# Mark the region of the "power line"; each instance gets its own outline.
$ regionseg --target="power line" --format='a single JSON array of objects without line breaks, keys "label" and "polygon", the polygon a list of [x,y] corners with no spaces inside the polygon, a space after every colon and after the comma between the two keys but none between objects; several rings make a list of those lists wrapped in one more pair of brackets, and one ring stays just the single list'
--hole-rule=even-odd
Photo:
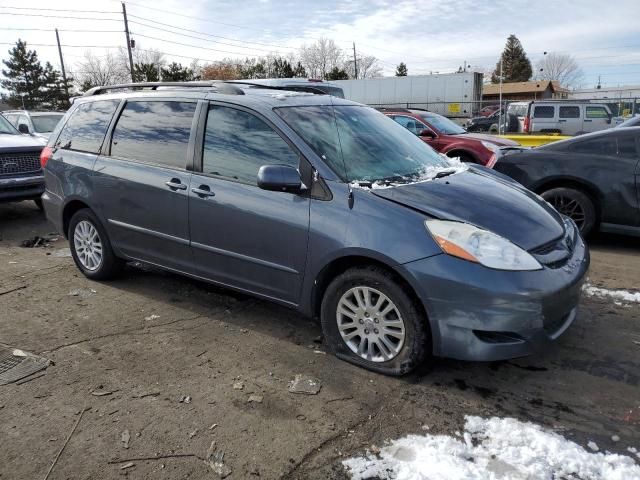
[{"label": "power line", "polygon": [[[297,47],[293,47],[273,44],[236,39],[207,33],[175,26],[135,15],[129,13],[129,17],[144,20],[144,21],[172,28],[176,30],[186,31],[192,33],[194,33],[205,36],[219,38],[236,42],[254,44],[263,46],[280,48],[297,49]],[[139,22],[130,21],[130,23],[135,23],[146,26],[150,28],[155,28],[161,30],[157,27],[152,26],[143,24]]]},{"label": "power line", "polygon": [[[97,30],[93,29],[89,30],[77,29],[58,29],[59,32],[74,33],[122,33],[122,30]],[[9,28],[1,27],[0,31],[37,31],[54,32],[56,29],[32,28]]]},{"label": "power line", "polygon": [[[187,47],[200,49],[207,50],[235,55],[242,55],[245,53],[239,52],[233,52],[225,50],[216,49],[208,47],[204,47],[191,44],[187,44],[173,41],[174,40],[167,40],[157,37],[149,36],[134,32],[132,32],[132,35],[137,35],[135,36],[151,39],[162,42],[171,43],[175,45],[185,46]],[[238,46],[238,48],[247,48],[251,49],[253,47],[242,47]]]},{"label": "power line", "polygon": [[[116,14],[121,13],[116,11],[110,11],[88,10],[66,9],[43,8],[39,8],[36,10],[41,11],[68,12],[83,13],[91,13],[112,14]],[[18,7],[4,6],[0,6],[0,8],[6,9],[23,10],[34,10],[34,7]]]},{"label": "power line", "polygon": [[32,14],[9,12],[0,12],[0,15],[18,16],[35,17],[53,18],[70,19],[86,20],[107,21],[116,21],[120,23],[121,19],[112,19],[93,17],[82,17],[68,16],[52,15],[36,14]]},{"label": "power line", "polygon": [[[61,44],[62,47],[75,48],[96,48],[115,49],[122,48],[119,46],[91,45],[77,45]],[[33,43],[25,42],[27,46],[50,47],[57,47],[57,44],[51,44]],[[6,42],[2,42],[0,45],[10,45],[15,46],[15,43]]]}]

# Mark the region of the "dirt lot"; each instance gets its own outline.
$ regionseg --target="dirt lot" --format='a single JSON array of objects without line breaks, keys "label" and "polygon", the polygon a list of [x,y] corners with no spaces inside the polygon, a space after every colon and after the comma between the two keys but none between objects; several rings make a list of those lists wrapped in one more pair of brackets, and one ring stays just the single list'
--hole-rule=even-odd
[{"label": "dirt lot", "polygon": [[[462,428],[464,415],[511,416],[553,428],[582,445],[593,439],[601,448],[623,453],[628,446],[640,447],[640,304],[616,305],[613,300],[585,296],[576,323],[546,355],[488,365],[434,359],[417,373],[395,380],[361,370],[324,353],[319,326],[284,308],[184,278],[136,265],[129,266],[123,279],[107,283],[89,282],[77,271],[70,257],[60,256],[67,245],[62,238],[47,248],[21,248],[22,241],[36,235],[45,236],[52,230],[31,202],[0,206],[0,343],[43,355],[54,362],[43,375],[25,383],[0,386],[0,479],[43,479],[78,419],[79,423],[49,477],[53,479],[151,478],[156,479],[219,478],[203,460],[214,440],[216,453],[231,474],[226,478],[346,478],[340,460],[409,433],[451,433]],[[592,240],[591,283],[608,288],[640,289],[640,240],[606,236]],[[317,395],[289,394],[288,385],[297,373],[317,377],[323,386]]]}]

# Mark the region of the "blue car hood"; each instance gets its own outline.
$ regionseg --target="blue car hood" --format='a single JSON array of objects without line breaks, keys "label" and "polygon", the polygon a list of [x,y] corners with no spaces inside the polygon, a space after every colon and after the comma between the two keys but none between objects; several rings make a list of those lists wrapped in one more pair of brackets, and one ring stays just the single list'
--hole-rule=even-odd
[{"label": "blue car hood", "polygon": [[493,232],[528,250],[535,248],[560,238],[564,233],[564,227],[561,217],[551,206],[517,183],[504,179],[493,173],[473,168],[463,172],[428,181],[380,189],[371,190],[373,194],[423,212],[435,218],[465,222]]}]

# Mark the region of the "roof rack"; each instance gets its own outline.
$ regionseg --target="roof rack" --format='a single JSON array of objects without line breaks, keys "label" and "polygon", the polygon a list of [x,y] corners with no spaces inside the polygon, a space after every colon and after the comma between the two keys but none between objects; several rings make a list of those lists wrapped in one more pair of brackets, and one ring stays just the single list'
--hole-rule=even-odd
[{"label": "roof rack", "polygon": [[249,86],[264,89],[287,91],[298,91],[322,95],[326,95],[326,92],[314,86],[300,83],[301,84],[281,85],[267,85],[265,84],[247,81],[234,81],[236,80],[228,82],[228,84],[236,84]]},{"label": "roof rack", "polygon": [[93,87],[83,94],[83,96],[90,96],[97,95],[116,90],[141,89],[145,89],[156,90],[160,87],[197,88],[212,88],[218,93],[234,95],[244,95],[244,91],[240,88],[225,82],[216,80],[210,81],[169,82],[144,82],[110,85]]}]

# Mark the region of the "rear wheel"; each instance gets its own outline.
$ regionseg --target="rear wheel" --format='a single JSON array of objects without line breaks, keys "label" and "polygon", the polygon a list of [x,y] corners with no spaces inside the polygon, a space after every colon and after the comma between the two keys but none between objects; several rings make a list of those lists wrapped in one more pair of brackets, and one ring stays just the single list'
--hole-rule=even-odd
[{"label": "rear wheel", "polygon": [[115,256],[105,229],[92,211],[88,209],[81,209],[74,214],[70,221],[68,235],[71,253],[75,263],[85,276],[94,280],[106,280],[115,277],[122,269],[125,262]]},{"label": "rear wheel", "polygon": [[559,212],[571,218],[575,222],[583,236],[588,235],[595,226],[597,218],[596,211],[593,201],[585,194],[578,190],[562,187],[547,190],[540,195],[555,208]]},{"label": "rear wheel", "polygon": [[321,319],[323,331],[329,347],[338,357],[368,369],[390,375],[402,375],[409,372],[421,363],[427,353],[428,333],[427,321],[416,302],[397,281],[392,274],[381,268],[372,266],[352,268],[335,278],[327,288],[321,305]]},{"label": "rear wheel", "polygon": [[44,211],[44,207],[43,204],[42,199],[38,198],[33,200],[35,204],[40,211]]}]

